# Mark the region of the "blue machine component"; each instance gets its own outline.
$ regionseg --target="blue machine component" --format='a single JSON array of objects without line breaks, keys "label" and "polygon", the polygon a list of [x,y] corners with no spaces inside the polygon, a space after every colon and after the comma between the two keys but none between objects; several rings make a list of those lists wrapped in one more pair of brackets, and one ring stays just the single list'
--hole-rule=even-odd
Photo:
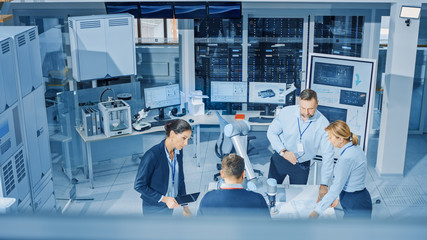
[{"label": "blue machine component", "polygon": [[364,106],[366,102],[366,98],[367,94],[364,92],[360,92],[344,90],[341,90],[340,95],[340,104],[343,104],[355,106],[362,107]]},{"label": "blue machine component", "polygon": [[313,84],[319,84],[333,86],[341,87],[352,88],[354,66],[342,65],[326,63],[316,62],[314,66],[314,71]]},{"label": "blue machine component", "polygon": [[275,96],[276,95],[272,89],[268,89],[266,90],[260,91],[258,92],[258,96],[262,98],[270,98]]}]

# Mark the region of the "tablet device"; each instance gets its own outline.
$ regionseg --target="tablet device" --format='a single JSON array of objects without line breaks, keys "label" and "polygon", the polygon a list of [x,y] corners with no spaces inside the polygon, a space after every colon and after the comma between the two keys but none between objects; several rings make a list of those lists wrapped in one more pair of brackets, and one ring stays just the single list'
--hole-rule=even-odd
[{"label": "tablet device", "polygon": [[198,193],[194,193],[185,195],[178,196],[175,198],[178,204],[184,204],[192,202],[195,202],[197,199],[200,193],[201,192],[196,192]]}]

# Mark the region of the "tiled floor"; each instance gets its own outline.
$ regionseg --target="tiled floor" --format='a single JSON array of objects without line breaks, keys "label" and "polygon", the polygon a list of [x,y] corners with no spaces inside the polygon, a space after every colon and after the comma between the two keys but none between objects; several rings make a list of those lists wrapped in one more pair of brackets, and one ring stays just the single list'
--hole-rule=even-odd
[{"label": "tiled floor", "polygon": [[[381,203],[373,205],[373,219],[401,219],[415,217],[427,217],[427,135],[409,135],[404,176],[379,176],[375,170],[378,136],[372,135],[369,140],[367,187],[374,201],[379,199]],[[78,198],[95,198],[88,201],[73,200],[66,210],[65,214],[87,215],[91,214],[104,215],[141,215],[141,201],[138,193],[132,188],[139,161],[130,157],[111,159],[94,165],[94,189],[90,189],[88,180],[84,178],[82,171],[76,171],[75,176],[80,182],[76,185]],[[218,172],[215,165],[220,161],[214,153],[215,142],[218,136],[218,132],[211,129],[206,130],[202,129],[201,146],[201,166],[197,168],[193,155],[193,147],[187,146],[184,150],[184,168],[186,180],[187,192],[195,192],[199,191],[203,194],[207,191],[209,182],[213,181],[213,175]],[[259,169],[267,176],[271,152],[268,149],[269,143],[264,132],[252,132],[257,138],[252,141],[256,154],[250,156],[254,169]],[[54,164],[54,181],[57,198],[66,198],[71,187],[68,178],[62,173],[60,164]],[[149,144],[161,141],[165,134],[152,134],[144,136],[144,150],[150,148]],[[58,209],[63,209],[67,202],[66,200],[57,200]],[[197,211],[198,202],[189,206],[194,215]],[[313,182],[313,170],[309,177],[309,183]],[[180,215],[180,211],[175,211],[176,215]],[[339,217],[343,212],[337,211]]]}]

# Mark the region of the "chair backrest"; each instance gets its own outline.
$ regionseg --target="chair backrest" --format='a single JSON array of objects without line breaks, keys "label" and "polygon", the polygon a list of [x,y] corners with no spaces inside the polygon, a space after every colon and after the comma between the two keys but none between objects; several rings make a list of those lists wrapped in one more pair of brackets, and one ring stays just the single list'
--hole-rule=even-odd
[{"label": "chair backrest", "polygon": [[227,124],[229,124],[220,114],[218,111],[215,111],[216,115],[217,115],[220,127],[220,134],[217,140],[215,147],[215,152],[217,156],[221,159],[232,152],[233,150],[233,144],[230,138],[226,137],[224,134],[224,129]]}]

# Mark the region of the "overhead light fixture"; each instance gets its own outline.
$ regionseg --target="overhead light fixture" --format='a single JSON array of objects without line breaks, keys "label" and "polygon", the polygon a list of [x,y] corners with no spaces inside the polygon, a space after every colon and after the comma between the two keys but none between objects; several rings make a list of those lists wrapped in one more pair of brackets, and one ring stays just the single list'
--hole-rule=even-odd
[{"label": "overhead light fixture", "polygon": [[402,18],[406,18],[406,20],[405,22],[407,26],[410,26],[411,19],[419,19],[420,17],[421,7],[403,6],[401,8],[400,17]]}]

